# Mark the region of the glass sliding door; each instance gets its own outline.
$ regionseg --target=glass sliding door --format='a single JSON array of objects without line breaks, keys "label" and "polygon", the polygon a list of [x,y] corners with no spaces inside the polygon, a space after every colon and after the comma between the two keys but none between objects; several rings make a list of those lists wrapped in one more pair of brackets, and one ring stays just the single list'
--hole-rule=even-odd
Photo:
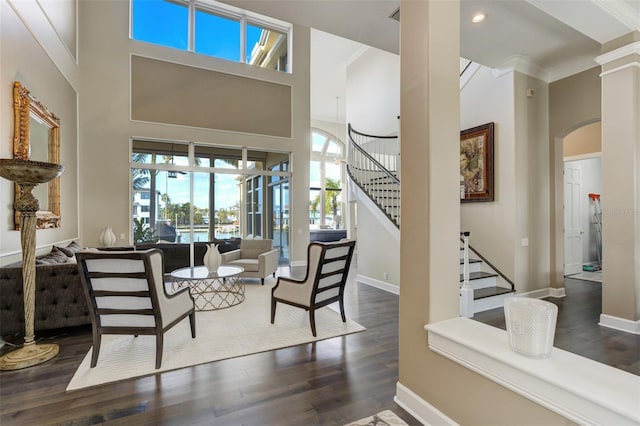
[{"label": "glass sliding door", "polygon": [[[273,240],[274,248],[279,249],[279,264],[288,264],[290,257],[290,252],[289,239],[290,225],[289,221],[290,215],[290,202],[289,177],[286,175],[273,175],[269,176],[268,193],[268,201],[270,204],[268,210],[270,217],[270,224],[269,235]],[[289,169],[289,161],[288,156],[282,156],[272,155],[270,158],[270,165],[269,170],[276,173],[287,172]]]},{"label": "glass sliding door", "polygon": [[289,196],[290,196],[288,179],[283,180],[279,180],[269,186],[272,219],[271,222],[271,237],[273,241],[274,248],[279,249],[279,264],[287,264],[289,260],[289,207],[290,209]]},{"label": "glass sliding door", "polygon": [[264,176],[253,176],[245,179],[245,192],[246,232],[247,238],[268,238],[264,233],[264,226],[263,222],[264,218],[263,212],[264,198],[264,189],[263,191],[264,180]]},{"label": "glass sliding door", "polygon": [[241,196],[242,176],[236,174],[217,173],[210,175],[214,181],[214,227],[216,239],[225,239],[242,236],[241,231]]},{"label": "glass sliding door", "polygon": [[289,262],[289,154],[254,150],[238,147],[225,147],[143,140],[132,140],[131,164],[133,244],[138,244],[146,242],[181,243],[208,242],[215,239],[242,238],[268,238],[274,240],[274,246],[281,249],[281,262]]}]

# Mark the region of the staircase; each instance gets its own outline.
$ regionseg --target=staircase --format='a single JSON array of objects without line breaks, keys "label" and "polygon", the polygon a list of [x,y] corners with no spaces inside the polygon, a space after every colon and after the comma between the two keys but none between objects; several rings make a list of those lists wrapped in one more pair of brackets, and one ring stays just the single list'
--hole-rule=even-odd
[{"label": "staircase", "polygon": [[400,225],[400,181],[398,176],[399,154],[398,136],[377,136],[369,135],[356,131],[348,124],[349,145],[347,171],[351,179],[368,197],[389,220],[399,229]]},{"label": "staircase", "polygon": [[[373,136],[354,130],[349,123],[348,130],[349,142],[347,168],[348,174],[352,181],[393,225],[395,229],[399,229],[401,219],[400,212],[401,204],[399,172],[399,145],[397,136]],[[461,315],[471,317],[476,313],[503,306],[504,299],[515,294],[513,283],[481,255],[468,245],[468,232],[467,237],[467,253],[469,273],[468,283],[465,287],[464,266],[464,238],[461,239],[460,266]]]},{"label": "staircase", "polygon": [[[471,247],[468,244],[469,232],[463,232],[462,235],[460,251],[460,279],[459,284],[461,288],[461,297],[465,298],[465,284],[469,290],[469,296],[473,300],[468,302],[467,308],[465,310],[465,302],[461,301],[461,316],[471,317],[476,313],[497,308],[502,307],[504,303],[504,299],[515,294],[514,284],[498,270]],[[467,256],[468,262],[468,283],[465,283],[465,258]],[[467,252],[465,256],[465,245],[467,248]]]}]

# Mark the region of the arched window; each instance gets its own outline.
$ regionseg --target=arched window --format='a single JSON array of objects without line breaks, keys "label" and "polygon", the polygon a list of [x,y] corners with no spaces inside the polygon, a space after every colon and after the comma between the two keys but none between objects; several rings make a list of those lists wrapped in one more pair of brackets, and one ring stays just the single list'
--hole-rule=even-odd
[{"label": "arched window", "polygon": [[310,229],[328,228],[339,229],[344,228],[343,209],[343,198],[342,193],[343,185],[345,149],[344,144],[336,136],[322,130],[313,128],[312,133],[310,173],[310,192],[309,211]]}]

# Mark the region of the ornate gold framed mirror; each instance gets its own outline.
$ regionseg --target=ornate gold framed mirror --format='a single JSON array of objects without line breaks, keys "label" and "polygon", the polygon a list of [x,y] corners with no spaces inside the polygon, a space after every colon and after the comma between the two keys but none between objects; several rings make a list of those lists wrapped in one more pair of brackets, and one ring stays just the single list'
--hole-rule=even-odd
[{"label": "ornate gold framed mirror", "polygon": [[[60,164],[60,119],[32,95],[21,83],[16,81],[14,85],[14,139],[13,143],[14,153],[14,158]],[[33,192],[40,204],[40,209],[37,213],[37,229],[61,227],[60,210],[60,177],[51,180],[47,185],[39,185]],[[20,228],[20,213],[15,210],[15,230]],[[20,190],[18,185],[15,185],[16,199]]]}]

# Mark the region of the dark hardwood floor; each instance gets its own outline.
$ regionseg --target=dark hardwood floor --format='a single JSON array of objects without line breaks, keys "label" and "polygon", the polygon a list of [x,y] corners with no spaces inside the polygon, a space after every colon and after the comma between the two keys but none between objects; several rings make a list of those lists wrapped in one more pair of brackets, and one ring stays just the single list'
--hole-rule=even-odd
[{"label": "dark hardwood floor", "polygon": [[[341,425],[389,408],[411,425],[420,424],[393,402],[398,371],[398,296],[355,282],[352,272],[346,298],[347,315],[368,328],[363,332],[279,350],[226,360],[66,393],[65,388],[91,344],[91,327],[79,327],[48,333],[38,333],[38,339],[56,341],[60,346],[60,355],[42,365],[12,372],[0,372],[0,425],[91,425],[96,424],[133,425]],[[559,306],[555,346],[640,375],[640,337],[597,326],[601,297],[600,284],[566,278],[567,297],[560,299],[548,299]],[[505,329],[502,308],[475,315],[475,319]]]},{"label": "dark hardwood floor", "polygon": [[91,345],[91,327],[60,330],[53,336],[37,333],[39,340],[52,340],[60,345],[60,355],[41,365],[13,372],[0,372],[0,425],[90,425],[102,423],[132,425],[342,425],[390,408],[410,425],[420,424],[393,402],[398,376],[398,296],[356,282],[352,271],[345,300],[347,315],[368,329],[363,332],[303,345],[221,361],[66,393],[66,386]]},{"label": "dark hardwood floor", "polygon": [[[594,282],[569,278],[565,278],[566,297],[562,298],[550,298],[544,299],[558,305],[558,315],[554,342],[554,346],[585,357],[620,369],[640,376],[640,335],[635,335],[600,326],[598,324],[601,312],[602,284]],[[503,307],[476,314],[473,319],[506,330]]]}]

